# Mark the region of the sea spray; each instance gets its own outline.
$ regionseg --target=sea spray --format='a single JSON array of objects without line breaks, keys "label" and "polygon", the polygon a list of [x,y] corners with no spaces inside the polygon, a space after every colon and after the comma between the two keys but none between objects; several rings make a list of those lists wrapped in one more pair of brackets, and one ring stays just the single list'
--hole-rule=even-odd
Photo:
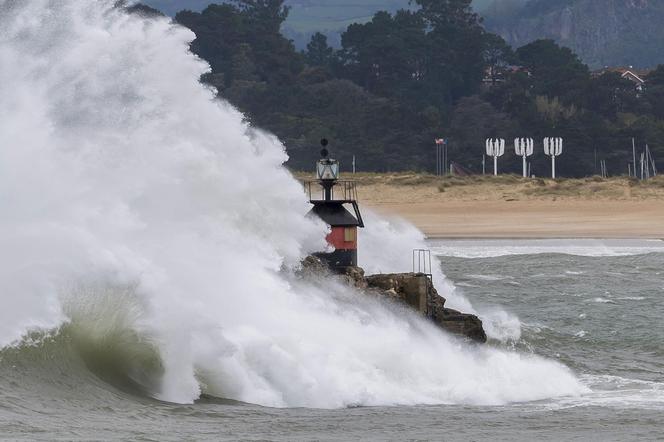
[{"label": "sea spray", "polygon": [[[359,239],[359,255],[360,263],[368,274],[385,273],[399,273],[413,270],[412,253],[413,249],[428,249],[424,234],[411,224],[397,217],[380,217],[372,211],[364,208],[364,217],[369,228],[362,230]],[[462,289],[454,285],[443,273],[441,268],[438,264],[438,258],[434,256],[431,268],[433,282],[437,290],[446,298],[446,307],[479,315],[482,319],[484,328],[489,338],[505,343],[518,341],[521,335],[519,319],[501,309],[494,307],[486,309],[478,310],[463,296]]]},{"label": "sea spray", "polygon": [[[302,281],[289,272],[307,254],[324,248],[325,226],[302,216],[309,209],[300,186],[281,165],[287,159],[282,145],[274,137],[251,128],[240,113],[198,82],[208,67],[187,50],[194,34],[161,18],[147,20],[119,9],[112,0],[0,1],[0,312],[0,346],[11,345],[31,330],[65,329],[88,355],[112,342],[119,367],[128,367],[127,377],[159,400],[184,403],[195,401],[202,393],[270,406],[337,407],[355,405],[439,403],[495,404],[577,394],[584,389],[565,366],[530,355],[472,346],[448,336],[405,308],[367,297],[331,280]],[[408,270],[410,248],[421,246],[422,235],[413,228],[370,217],[361,245],[361,262],[371,271]],[[436,269],[436,282],[454,307],[470,307]]]}]

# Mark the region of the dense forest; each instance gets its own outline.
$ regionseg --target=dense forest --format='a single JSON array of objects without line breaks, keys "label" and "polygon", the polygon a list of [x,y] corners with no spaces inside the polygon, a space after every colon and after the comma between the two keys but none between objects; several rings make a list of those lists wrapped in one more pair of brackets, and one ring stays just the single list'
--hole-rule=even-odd
[{"label": "dense forest", "polygon": [[[211,64],[211,70],[202,80],[218,89],[218,94],[240,108],[252,123],[275,133],[286,145],[293,169],[310,169],[318,155],[318,140],[323,136],[330,139],[333,153],[348,167],[354,154],[360,171],[434,170],[434,138],[449,138],[449,159],[476,173],[480,171],[485,138],[493,137],[512,138],[529,136],[537,140],[532,172],[538,175],[547,175],[550,164],[542,152],[541,139],[549,135],[565,138],[565,151],[558,164],[560,175],[579,176],[596,173],[599,160],[606,160],[611,174],[626,173],[631,154],[631,137],[635,137],[639,148],[648,142],[656,158],[664,158],[664,66],[650,73],[644,90],[637,91],[634,83],[613,72],[595,77],[573,52],[548,40],[539,40],[514,50],[500,37],[485,30],[481,19],[470,6],[471,0],[414,0],[414,8],[393,13],[379,12],[367,23],[350,25],[342,35],[341,49],[331,49],[324,34],[315,33],[305,51],[299,51],[279,32],[290,11],[281,0],[236,0],[230,3],[209,6],[201,12],[181,11],[174,20],[197,33],[190,49]],[[517,172],[521,164],[510,149],[500,164],[502,169]]]}]

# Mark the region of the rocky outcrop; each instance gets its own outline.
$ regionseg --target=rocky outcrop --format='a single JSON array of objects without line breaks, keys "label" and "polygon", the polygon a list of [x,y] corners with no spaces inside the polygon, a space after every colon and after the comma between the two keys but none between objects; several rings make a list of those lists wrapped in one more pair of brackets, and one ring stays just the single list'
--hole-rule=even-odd
[{"label": "rocky outcrop", "polygon": [[462,313],[453,309],[445,308],[446,299],[439,295],[428,275],[420,273],[404,273],[400,274],[383,274],[367,276],[365,280],[369,289],[379,290],[385,296],[408,305],[422,314],[443,329],[451,333],[467,337],[475,341],[484,343],[487,339],[481,320],[475,315]]},{"label": "rocky outcrop", "polygon": [[[347,267],[343,273],[334,275],[348,285],[353,286],[369,294],[388,298],[393,301],[405,304],[426,317],[441,328],[451,333],[469,338],[477,342],[486,342],[487,338],[483,328],[482,321],[475,315],[463,313],[445,307],[445,298],[439,295],[428,275],[421,273],[382,274],[366,276],[364,270],[360,267]],[[299,273],[301,277],[311,277],[318,278],[322,275],[331,276],[331,272],[325,263],[317,257],[309,256],[302,263]]]},{"label": "rocky outcrop", "polygon": [[429,298],[435,296],[440,299],[444,305],[445,299],[437,295],[428,277],[424,274],[406,273],[401,274],[383,274],[368,276],[366,280],[369,288],[378,289],[383,293],[383,295],[395,300],[403,302],[428,317],[429,305]]},{"label": "rocky outcrop", "polygon": [[488,339],[483,327],[482,321],[475,315],[463,313],[449,308],[442,307],[435,309],[430,317],[435,323],[448,332],[459,335],[465,336],[475,341],[485,343]]}]

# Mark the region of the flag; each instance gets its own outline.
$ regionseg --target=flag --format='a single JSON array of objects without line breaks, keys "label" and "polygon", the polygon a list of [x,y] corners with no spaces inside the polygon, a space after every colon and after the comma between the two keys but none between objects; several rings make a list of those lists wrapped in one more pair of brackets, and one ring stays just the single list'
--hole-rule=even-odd
[{"label": "flag", "polygon": [[447,140],[443,138],[439,138],[441,139],[435,139],[435,144],[440,145],[442,145],[447,144]]}]

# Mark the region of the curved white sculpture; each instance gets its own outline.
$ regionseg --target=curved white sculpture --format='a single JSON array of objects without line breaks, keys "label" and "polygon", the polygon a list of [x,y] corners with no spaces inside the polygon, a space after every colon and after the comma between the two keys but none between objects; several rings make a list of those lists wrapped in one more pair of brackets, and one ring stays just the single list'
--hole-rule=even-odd
[{"label": "curved white sculpture", "polygon": [[523,177],[527,177],[527,158],[533,154],[534,150],[534,140],[531,138],[518,138],[514,140],[515,152],[517,156],[521,156],[523,159]]},{"label": "curved white sculpture", "polygon": [[504,155],[505,147],[505,139],[486,139],[486,154],[494,158],[494,175],[497,175],[498,168],[497,166],[498,158]]},{"label": "curved white sculpture", "polygon": [[556,157],[561,155],[563,150],[563,138],[548,138],[548,137],[544,139],[544,150],[545,154],[551,157],[552,163],[552,178],[556,179],[556,174],[555,163]]}]

